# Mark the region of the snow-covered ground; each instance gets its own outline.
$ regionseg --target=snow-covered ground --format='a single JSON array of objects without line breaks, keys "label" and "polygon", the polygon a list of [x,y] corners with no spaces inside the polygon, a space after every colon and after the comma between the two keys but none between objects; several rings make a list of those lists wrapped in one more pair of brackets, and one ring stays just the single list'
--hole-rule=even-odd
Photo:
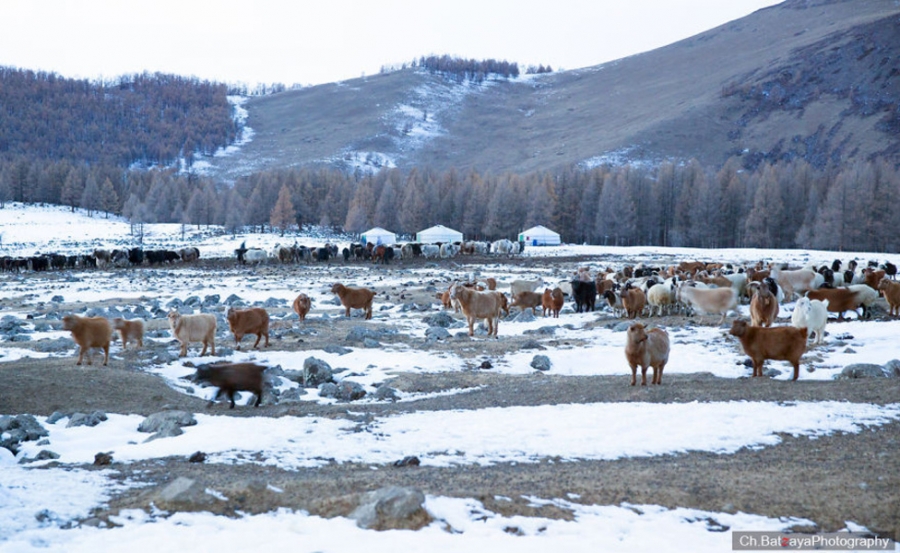
[{"label": "snow-covered ground", "polygon": [[[113,451],[120,463],[207,451],[210,463],[254,463],[284,468],[315,467],[327,462],[369,463],[376,470],[414,451],[425,466],[455,466],[538,462],[551,458],[566,462],[667,455],[699,450],[726,456],[744,448],[778,447],[782,434],[814,438],[836,432],[854,433],[900,420],[900,403],[885,406],[842,402],[744,402],[675,403],[608,403],[503,407],[435,413],[419,412],[373,418],[360,433],[357,423],[320,417],[245,418],[203,415],[180,436],[147,442],[136,430],[142,417],[113,413],[99,426],[67,428],[65,419],[52,424],[36,416],[50,433],[48,445],[25,442],[17,459],[0,447],[0,552],[37,551],[190,550],[219,551],[264,545],[308,551],[338,551],[331,536],[342,535],[342,545],[353,549],[431,551],[545,551],[560,547],[576,551],[663,551],[687,543],[692,551],[721,551],[730,548],[731,535],[720,528],[779,531],[804,522],[787,513],[776,519],[748,513],[727,514],[644,505],[583,505],[573,497],[528,499],[536,504],[551,503],[574,513],[571,521],[506,516],[491,512],[474,499],[427,496],[426,508],[436,521],[421,531],[367,532],[345,518],[325,519],[287,510],[233,519],[202,513],[122,512],[116,529],[68,527],[71,520],[83,517],[124,486],[103,473],[73,468],[92,461],[96,451]],[[233,276],[204,269],[72,272],[68,278],[45,280],[0,273],[0,299],[14,298],[25,307],[0,311],[33,330],[32,339],[66,337],[62,331],[35,328],[38,321],[26,320],[29,308],[61,295],[65,304],[115,298],[123,313],[147,306],[149,296],[163,305],[176,298],[236,295],[248,302],[275,300],[290,302],[300,290],[313,297],[313,317],[331,318],[341,311],[329,301],[332,275],[313,266],[280,281]],[[52,207],[38,208],[9,204],[0,211],[0,255],[32,255],[37,252],[86,253],[96,247],[135,246],[129,223]],[[599,325],[585,327],[607,313],[567,313],[557,320],[502,321],[499,340],[554,324],[556,345],[541,352],[551,360],[554,375],[625,375],[624,333]],[[300,370],[308,356],[348,369],[367,390],[400,372],[447,372],[467,369],[471,361],[449,353],[419,350],[406,342],[341,354],[317,350],[289,354],[273,350],[229,353],[226,359]],[[565,245],[554,248],[527,248],[524,256],[582,256],[583,264],[597,269],[626,259],[658,264],[698,258],[748,262],[775,260],[797,264],[830,263],[833,258],[900,262],[900,255],[806,251],[629,248]],[[800,380],[832,380],[846,364],[866,362],[882,365],[900,355],[894,341],[900,333],[900,321],[851,321],[840,326],[839,336],[829,336],[812,361],[804,357]],[[673,352],[665,374],[709,373],[721,378],[746,377],[743,355],[721,327],[670,327]],[[182,240],[182,225],[145,225],[144,248],[198,246],[203,257],[229,257],[240,242],[269,249],[277,243],[323,244],[322,236],[230,235],[215,229],[189,229]],[[502,281],[539,277],[552,284],[569,271],[498,263],[485,264],[481,271]],[[426,326],[396,305],[376,303],[375,318],[424,341]],[[186,386],[182,377],[194,371],[179,361],[144,367],[182,392],[208,398],[214,389]],[[356,283],[397,287],[435,272],[418,266],[391,278],[379,271],[357,271]],[[533,351],[492,356],[493,371],[510,374],[530,374]],[[24,357],[47,356],[17,344],[0,343],[0,371]],[[17,461],[48,447],[61,456],[56,467],[39,468],[44,462],[17,465]],[[463,276],[460,269],[449,263],[439,269],[445,278]],[[788,365],[769,362],[783,380],[790,377]],[[793,303],[783,305],[779,323],[788,323]],[[424,394],[401,394],[400,402],[421,398]],[[332,401],[309,393],[307,401]],[[118,344],[113,346],[112,357],[122,355]]]}]

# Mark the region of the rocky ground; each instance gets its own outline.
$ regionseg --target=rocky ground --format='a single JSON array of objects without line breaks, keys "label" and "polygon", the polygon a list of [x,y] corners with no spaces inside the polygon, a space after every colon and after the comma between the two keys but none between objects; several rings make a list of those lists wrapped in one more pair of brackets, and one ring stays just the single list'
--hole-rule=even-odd
[{"label": "rocky ground", "polygon": [[[158,508],[211,510],[224,514],[265,512],[283,506],[325,516],[347,515],[358,503],[358,494],[391,485],[416,488],[427,494],[476,498],[498,513],[570,518],[571,513],[554,506],[535,507],[527,497],[574,498],[585,504],[656,504],[668,507],[690,507],[717,512],[745,512],[775,517],[787,515],[813,519],[820,530],[840,529],[849,519],[896,540],[900,537],[900,425],[894,422],[855,434],[837,434],[815,439],[785,436],[779,446],[741,450],[731,455],[695,453],[604,461],[559,462],[557,458],[531,464],[474,465],[449,468],[333,463],[315,469],[285,470],[255,465],[227,465],[189,462],[186,457],[111,464],[122,479],[144,483],[117,496],[95,516],[101,520],[122,508],[148,508],[152,501]],[[283,403],[228,410],[224,402],[210,408],[203,400],[179,392],[141,368],[150,357],[174,352],[174,342],[147,342],[146,351],[113,358],[108,366],[76,367],[71,358],[25,359],[0,365],[0,413],[46,415],[57,411],[104,412],[148,415],[168,408],[240,417],[308,415],[364,421],[368,417],[392,413],[505,406],[609,402],[774,401],[840,401],[888,404],[900,401],[900,378],[789,382],[766,379],[724,379],[703,373],[667,375],[662,387],[631,388],[623,369],[622,376],[559,376],[539,371],[526,375],[499,374],[479,367],[482,360],[525,346],[529,337],[508,337],[495,341],[454,337],[418,347],[450,350],[473,362],[456,372],[398,375],[385,384],[404,392],[430,392],[471,388],[467,393],[396,403],[347,404]],[[271,349],[300,352],[340,343],[360,319],[309,320],[315,332],[299,333],[280,322],[274,325]],[[160,504],[158,491],[181,476],[227,495],[229,501]],[[433,294],[427,287],[411,286],[399,291],[390,286],[379,291],[382,298],[423,303]],[[25,298],[4,300],[1,309],[12,309]],[[692,319],[691,324],[713,324],[716,318]],[[385,321],[373,321],[371,328],[389,326]],[[666,326],[679,325],[678,317],[669,318]],[[534,258],[517,263],[551,263]],[[402,333],[392,340],[413,342]],[[220,331],[220,344],[226,344],[228,334]],[[222,271],[246,270],[223,266]],[[34,278],[59,278],[48,274]],[[285,269],[271,268],[273,275]],[[153,320],[152,329],[163,325]]]}]

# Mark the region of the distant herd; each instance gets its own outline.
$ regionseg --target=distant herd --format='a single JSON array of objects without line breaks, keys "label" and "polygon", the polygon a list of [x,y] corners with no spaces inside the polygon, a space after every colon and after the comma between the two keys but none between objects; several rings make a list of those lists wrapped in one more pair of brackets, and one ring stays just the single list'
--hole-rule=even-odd
[{"label": "distant herd", "polygon": [[[521,243],[503,239],[492,242],[478,241],[467,241],[426,244],[412,242],[393,245],[352,243],[342,248],[335,244],[327,243],[321,246],[308,246],[295,244],[288,246],[276,245],[271,251],[253,247],[247,248],[243,242],[233,253],[238,264],[258,265],[272,261],[280,263],[325,262],[335,259],[342,259],[346,262],[355,261],[370,261],[374,263],[388,264],[394,260],[421,258],[426,259],[448,259],[460,255],[489,254],[512,255],[520,253],[525,246]],[[56,253],[38,254],[30,256],[0,256],[0,271],[11,272],[86,269],[119,267],[162,266],[177,263],[190,263],[200,259],[200,250],[195,247],[186,247],[174,250],[133,248],[97,249],[90,253],[65,255]]]},{"label": "distant herd", "polygon": [[[896,281],[897,268],[891,263],[870,262],[863,268],[852,262],[845,265],[837,259],[831,266],[790,268],[775,263],[745,266],[707,262],[683,262],[668,267],[632,266],[594,271],[584,266],[557,284],[538,293],[544,279],[512,281],[509,296],[498,290],[496,278],[456,280],[437,296],[445,308],[462,312],[467,322],[469,336],[475,336],[475,323],[484,320],[488,337],[497,338],[500,316],[515,307],[535,313],[539,306],[544,316],[558,317],[567,297],[573,300],[576,313],[594,311],[598,298],[616,315],[632,319],[673,315],[717,315],[719,324],[744,301],[749,303],[750,321],[739,318],[732,322],[729,334],[735,336],[753,363],[753,377],[762,376],[765,359],[790,361],[795,381],[799,375],[799,360],[812,336],[821,345],[829,312],[837,315],[839,321],[851,310],[860,318],[870,318],[872,305],[883,295],[891,316],[900,316],[900,282]],[[624,355],[632,372],[631,384],[635,386],[639,367],[642,386],[647,384],[646,371],[653,369],[651,384],[660,384],[670,353],[670,338],[664,329],[635,322],[628,328]],[[68,315],[63,318],[63,329],[70,331],[79,349],[78,366],[91,347],[104,350],[104,366],[108,361],[111,333],[118,330],[125,348],[131,342],[143,346],[143,322]],[[174,310],[168,314],[169,325],[184,357],[191,342],[203,343],[201,355],[215,354],[216,317],[211,314],[183,315]],[[264,337],[264,347],[269,345],[269,314],[261,307],[242,309],[229,308],[225,314],[238,350],[244,335],[256,335],[255,349]],[[214,383],[232,399],[236,390],[261,390],[256,376],[245,381],[235,375],[245,375],[232,363],[221,363],[205,368],[202,378]],[[352,309],[362,309],[365,320],[371,319],[375,290],[336,283],[329,290],[338,297],[348,318]],[[793,301],[797,297],[790,325],[774,326],[781,302]],[[292,306],[302,323],[312,307],[308,295],[299,293]],[[330,245],[304,251],[313,259],[333,255],[337,247]],[[285,258],[278,249],[271,256],[281,262],[295,261],[295,250],[290,246]],[[251,262],[253,249],[241,247],[235,254],[244,262]],[[196,260],[200,252],[175,251],[181,261]],[[110,254],[108,258],[93,256],[111,264],[123,254]],[[247,374],[259,374],[259,365],[248,364]],[[372,256],[380,246],[360,247]],[[355,244],[343,251],[358,252]]]}]

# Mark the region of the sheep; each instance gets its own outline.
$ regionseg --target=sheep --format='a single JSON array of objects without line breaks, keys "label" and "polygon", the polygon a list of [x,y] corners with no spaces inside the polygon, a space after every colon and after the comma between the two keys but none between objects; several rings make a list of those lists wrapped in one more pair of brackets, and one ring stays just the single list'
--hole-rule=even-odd
[{"label": "sheep", "polygon": [[230,400],[230,409],[235,408],[235,393],[239,391],[248,391],[256,395],[255,407],[259,406],[262,398],[263,380],[262,376],[267,367],[251,363],[221,363],[198,367],[195,376],[196,382],[207,382],[220,388],[210,401],[210,405],[224,392]]},{"label": "sheep", "polygon": [[658,328],[646,329],[641,323],[634,323],[627,329],[627,340],[625,348],[625,355],[631,369],[632,374],[631,385],[636,386],[636,379],[637,367],[640,366],[642,376],[641,385],[646,386],[646,375],[648,367],[653,367],[652,384],[660,385],[664,368],[668,360],[670,348],[668,335],[665,330]]},{"label": "sheep", "polygon": [[752,295],[750,304],[751,326],[771,327],[774,322],[779,312],[779,305],[776,297],[771,291],[769,287],[763,283],[755,281],[748,284],[748,289]]},{"label": "sheep", "polygon": [[519,307],[523,313],[527,309],[531,308],[533,316],[536,312],[536,307],[542,305],[542,297],[540,293],[529,291],[522,291],[513,297],[513,301],[510,303],[510,307]]},{"label": "sheep", "polygon": [[462,310],[467,319],[470,337],[474,335],[474,324],[477,319],[487,319],[488,335],[497,337],[502,298],[502,294],[495,291],[479,292],[454,283],[450,290],[450,297],[459,301]]},{"label": "sheep", "polygon": [[300,293],[294,301],[292,305],[293,310],[298,316],[300,321],[304,321],[311,308],[311,301],[307,294]]},{"label": "sheep", "polygon": [[818,345],[822,343],[824,338],[824,331],[828,318],[828,313],[827,308],[829,301],[811,300],[807,297],[801,297],[797,302],[791,317],[792,325],[797,328],[806,328],[809,336],[815,333],[815,337],[814,344]]},{"label": "sheep", "polygon": [[342,305],[345,307],[345,316],[350,318],[350,308],[365,309],[365,320],[372,319],[372,304],[376,293],[369,289],[365,288],[347,287],[340,283],[336,283],[331,287],[331,292],[339,297]]},{"label": "sheep", "polygon": [[886,279],[882,279],[878,289],[882,293],[889,305],[889,316],[896,316],[900,315],[900,283]]},{"label": "sheep", "polygon": [[108,364],[110,341],[112,330],[108,320],[102,317],[83,317],[76,315],[65,315],[62,320],[62,328],[71,332],[73,340],[79,347],[79,354],[76,365],[81,365],[86,351],[88,355],[87,364],[92,365],[92,358],[89,352],[90,348],[97,347],[104,349],[104,367]]},{"label": "sheep", "polygon": [[646,304],[646,294],[639,288],[626,288],[621,292],[622,303],[627,317],[633,319],[641,314]]},{"label": "sheep", "polygon": [[264,334],[265,336],[265,347],[269,347],[269,316],[265,309],[257,307],[253,307],[246,309],[236,309],[229,307],[226,311],[225,316],[235,339],[235,345],[236,349],[240,350],[240,343],[243,337],[248,334],[257,334],[257,339],[252,348],[257,348]]},{"label": "sheep", "polygon": [[808,332],[807,328],[796,328],[792,326],[774,327],[768,328],[750,326],[745,320],[737,319],[733,322],[729,333],[738,338],[744,351],[753,360],[753,377],[763,377],[763,366],[766,359],[789,361],[793,367],[793,381],[797,381],[799,374],[799,363],[801,356],[805,352]]},{"label": "sheep", "polygon": [[722,316],[718,324],[723,324],[727,315],[728,311],[736,309],[737,303],[737,296],[733,288],[719,288],[703,289],[692,286],[692,281],[681,282],[676,291],[676,297],[679,302],[685,304],[702,313],[713,314],[721,313]]},{"label": "sheep", "polygon": [[143,347],[144,324],[142,320],[138,319],[132,320],[128,320],[118,317],[113,319],[112,324],[114,329],[118,331],[123,343],[121,348],[126,349],[129,340],[135,341],[139,348]]},{"label": "sheep", "polygon": [[777,266],[771,267],[771,275],[785,291],[785,300],[791,300],[794,293],[801,295],[805,292],[819,288],[824,281],[824,276],[809,269],[789,270],[784,270]]},{"label": "sheep", "polygon": [[173,335],[181,344],[180,357],[187,356],[187,349],[190,342],[201,341],[203,345],[201,356],[206,355],[207,348],[211,346],[211,354],[215,357],[215,344],[216,320],[215,316],[211,314],[182,315],[175,311],[170,311],[167,316]]},{"label": "sheep", "polygon": [[542,307],[544,318],[551,314],[552,314],[554,318],[559,318],[559,313],[564,304],[564,296],[562,291],[559,287],[553,288],[555,289],[546,288],[542,296]]}]

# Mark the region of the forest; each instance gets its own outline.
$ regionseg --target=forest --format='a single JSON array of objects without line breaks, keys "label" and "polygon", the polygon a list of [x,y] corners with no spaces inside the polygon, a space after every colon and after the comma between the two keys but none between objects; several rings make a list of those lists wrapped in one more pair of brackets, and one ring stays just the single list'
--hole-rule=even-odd
[{"label": "forest", "polygon": [[[888,161],[877,159],[839,165],[833,162],[811,165],[799,157],[773,162],[734,156],[720,167],[703,166],[695,160],[671,160],[656,164],[573,166],[524,174],[495,174],[469,170],[436,171],[425,167],[348,173],[332,168],[312,166],[263,171],[244,176],[232,184],[217,182],[194,171],[189,161],[195,151],[208,154],[234,141],[237,131],[225,85],[161,74],[128,75],[103,83],[62,78],[57,75],[0,67],[0,206],[9,201],[60,205],[84,209],[93,216],[122,215],[135,224],[173,222],[282,233],[317,225],[356,234],[377,225],[406,236],[437,223],[455,228],[471,239],[513,238],[524,229],[539,223],[558,231],[565,242],[627,246],[753,247],[900,251],[899,229],[900,170]],[[515,63],[430,56],[414,61],[414,66],[464,79],[480,79],[489,74],[514,75],[520,70]]]},{"label": "forest", "polygon": [[227,96],[226,85],[158,73],[122,76],[105,82],[71,79],[54,74],[0,66],[0,159],[21,156],[45,160],[111,164],[123,167],[134,165],[170,165],[181,159],[190,159],[194,152],[210,154],[234,141],[238,131]]},{"label": "forest", "polygon": [[224,225],[231,231],[246,228],[261,232],[290,232],[316,225],[357,234],[377,225],[406,236],[437,223],[462,231],[467,239],[511,238],[532,225],[543,224],[560,233],[564,242],[627,246],[644,245],[718,248],[749,247],[885,251],[900,251],[900,212],[893,208],[900,200],[900,171],[885,161],[860,162],[846,167],[817,170],[802,160],[760,165],[752,171],[743,167],[741,158],[733,158],[718,169],[706,168],[695,162],[665,162],[656,167],[632,166],[572,167],[555,172],[493,175],[476,172],[384,169],[376,173],[348,173],[326,168],[300,168],[261,172],[240,179],[231,187],[199,175],[168,169],[120,169],[110,166],[20,161],[0,165],[0,204],[10,201],[62,204],[100,216],[110,213],[122,214],[134,223],[177,222],[201,225]]}]

